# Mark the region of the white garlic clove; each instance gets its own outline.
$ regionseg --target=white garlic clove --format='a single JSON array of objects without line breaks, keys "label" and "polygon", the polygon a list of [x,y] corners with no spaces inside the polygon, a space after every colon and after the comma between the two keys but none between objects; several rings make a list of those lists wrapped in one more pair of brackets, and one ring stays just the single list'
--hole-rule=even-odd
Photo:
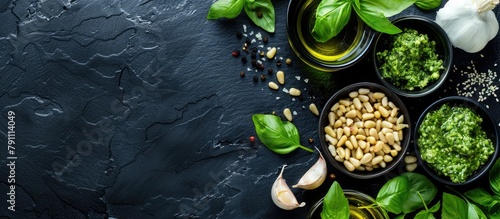
[{"label": "white garlic clove", "polygon": [[311,190],[317,188],[325,181],[327,173],[327,167],[326,162],[320,151],[316,148],[316,150],[318,150],[320,156],[318,160],[301,178],[298,183],[292,186],[294,188],[300,188],[308,190]]},{"label": "white garlic clove", "polygon": [[306,203],[304,202],[303,202],[299,204],[295,196],[286,183],[282,176],[283,174],[284,169],[286,166],[285,164],[282,168],[281,172],[277,179],[275,181],[272,187],[271,194],[272,199],[275,204],[279,207],[285,210],[291,210],[300,207],[304,207]]}]

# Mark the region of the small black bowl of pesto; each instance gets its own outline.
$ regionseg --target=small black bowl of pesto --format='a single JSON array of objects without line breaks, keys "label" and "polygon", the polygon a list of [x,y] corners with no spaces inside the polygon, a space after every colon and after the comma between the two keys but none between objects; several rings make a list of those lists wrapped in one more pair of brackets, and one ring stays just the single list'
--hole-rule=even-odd
[{"label": "small black bowl of pesto", "polygon": [[433,21],[425,17],[414,15],[407,15],[395,19],[392,23],[403,31],[395,35],[385,34],[380,34],[376,39],[374,48],[372,51],[372,60],[377,76],[383,84],[397,94],[406,97],[421,97],[430,94],[441,86],[446,80],[451,68],[453,56],[453,52],[452,45],[447,35],[441,27]]},{"label": "small black bowl of pesto", "polygon": [[414,135],[415,152],[422,168],[432,177],[441,182],[450,185],[463,185],[468,184],[476,180],[485,174],[494,163],[498,153],[499,148],[499,139],[497,127],[485,108],[479,103],[469,98],[458,96],[451,96],[439,100],[430,105],[422,114],[416,124]]}]

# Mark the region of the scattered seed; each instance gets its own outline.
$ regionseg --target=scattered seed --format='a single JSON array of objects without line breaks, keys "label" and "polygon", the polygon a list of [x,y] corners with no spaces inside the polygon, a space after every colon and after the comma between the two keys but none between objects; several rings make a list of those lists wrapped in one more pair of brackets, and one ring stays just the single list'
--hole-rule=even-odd
[{"label": "scattered seed", "polygon": [[415,163],[417,162],[417,158],[415,156],[409,155],[405,157],[404,160],[406,164],[410,164]]},{"label": "scattered seed", "polygon": [[240,72],[240,77],[244,77],[245,76],[245,72],[243,71]]},{"label": "scattered seed", "polygon": [[260,51],[259,54],[260,57],[264,57],[265,56],[265,52],[264,51]]},{"label": "scattered seed", "polygon": [[308,141],[309,143],[313,143],[314,141],[314,139],[310,137],[309,136]]},{"label": "scattered seed", "polygon": [[253,67],[257,67],[257,60],[256,59],[252,59],[251,62],[251,64]]},{"label": "scattered seed", "polygon": [[277,52],[277,51],[276,47],[271,48],[269,51],[268,51],[266,55],[268,59],[273,59],[275,56]]},{"label": "scattered seed", "polygon": [[300,90],[295,88],[291,88],[289,91],[289,94],[292,96],[297,96],[297,97],[301,95],[301,91]]},{"label": "scattered seed", "polygon": [[262,18],[263,16],[263,15],[262,11],[258,10],[256,13],[256,15],[258,18]]},{"label": "scattered seed", "polygon": [[417,167],[417,163],[410,163],[412,164],[407,164],[405,167],[405,169],[409,172],[410,172],[414,171]]},{"label": "scattered seed", "polygon": [[266,45],[269,39],[268,36],[264,36],[263,39],[263,41]]},{"label": "scattered seed", "polygon": [[283,112],[283,113],[285,117],[288,121],[292,121],[293,119],[291,111],[289,108],[285,108]]},{"label": "scattered seed", "polygon": [[255,138],[252,134],[249,138],[250,143],[254,143],[255,142]]},{"label": "scattered seed", "polygon": [[279,68],[282,64],[281,60],[278,60],[276,63],[276,64]]},{"label": "scattered seed", "polygon": [[268,68],[268,74],[271,75],[273,74],[273,69],[272,68]]},{"label": "scattered seed", "polygon": [[238,50],[233,50],[231,54],[232,54],[233,57],[239,57],[240,53],[240,51]]},{"label": "scattered seed", "polygon": [[286,59],[286,64],[289,65],[292,63],[292,60],[289,58]]},{"label": "scattered seed", "polygon": [[282,71],[278,71],[276,74],[277,79],[279,83],[283,85],[285,83],[285,79],[284,72]]},{"label": "scattered seed", "polygon": [[279,88],[279,87],[276,83],[271,81],[271,82],[268,83],[269,88],[273,89],[274,90],[278,90]]},{"label": "scattered seed", "polygon": [[261,75],[260,77],[261,81],[265,81],[266,80],[266,76],[265,75]]},{"label": "scattered seed", "polygon": [[335,177],[335,173],[334,175],[333,173],[329,175],[330,180],[331,180],[335,179],[336,175]]},{"label": "scattered seed", "polygon": [[314,115],[319,116],[319,111],[317,107],[314,103],[311,103],[309,106],[310,111],[311,111]]}]

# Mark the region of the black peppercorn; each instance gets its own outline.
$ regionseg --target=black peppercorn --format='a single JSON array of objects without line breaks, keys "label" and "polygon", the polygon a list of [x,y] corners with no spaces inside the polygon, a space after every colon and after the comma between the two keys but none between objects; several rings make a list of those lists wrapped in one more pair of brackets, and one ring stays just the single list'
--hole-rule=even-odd
[{"label": "black peppercorn", "polygon": [[282,64],[281,60],[277,60],[276,64],[279,68]]},{"label": "black peppercorn", "polygon": [[253,67],[257,67],[257,60],[256,59],[252,59],[251,62],[251,64]]},{"label": "black peppercorn", "polygon": [[240,77],[244,77],[245,76],[245,72],[243,71],[240,72]]},{"label": "black peppercorn", "polygon": [[253,47],[252,49],[252,53],[253,52],[257,53],[258,51],[259,50],[255,47]]},{"label": "black peppercorn", "polygon": [[314,141],[314,139],[310,137],[308,139],[309,143],[313,143]]},{"label": "black peppercorn", "polygon": [[256,59],[256,53],[254,52],[251,53],[251,58],[254,59]]},{"label": "black peppercorn", "polygon": [[266,67],[265,66],[263,63],[260,63],[258,66],[259,69],[262,70]]},{"label": "black peppercorn", "polygon": [[263,16],[262,10],[261,12],[259,9],[256,13],[256,14],[258,18],[262,18]]},{"label": "black peppercorn", "polygon": [[249,47],[247,46],[251,44],[251,40],[248,38],[246,38],[245,41],[246,46]]},{"label": "black peppercorn", "polygon": [[243,35],[242,32],[238,31],[236,34],[236,36],[238,39],[242,39]]},{"label": "black peppercorn", "polygon": [[254,77],[253,75],[253,80],[256,84],[258,81],[258,76],[256,75]]},{"label": "black peppercorn", "polygon": [[271,75],[273,74],[273,69],[272,68],[268,68],[268,74]]},{"label": "black peppercorn", "polygon": [[265,81],[266,80],[266,76],[265,75],[261,75],[261,77],[260,75],[261,81]]},{"label": "black peppercorn", "polygon": [[241,59],[241,60],[243,63],[247,63],[247,59],[244,55]]},{"label": "black peppercorn", "polygon": [[266,43],[267,43],[269,39],[268,36],[264,36],[263,38],[263,42]]}]

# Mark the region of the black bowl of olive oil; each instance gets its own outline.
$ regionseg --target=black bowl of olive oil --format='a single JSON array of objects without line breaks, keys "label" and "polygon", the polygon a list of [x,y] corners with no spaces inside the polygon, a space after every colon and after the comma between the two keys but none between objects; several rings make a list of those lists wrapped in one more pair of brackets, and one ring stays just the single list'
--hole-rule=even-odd
[{"label": "black bowl of olive oil", "polygon": [[[355,190],[344,189],[344,194],[348,200],[349,204],[350,216],[351,219],[389,219],[387,212],[382,209],[378,207],[370,208],[360,208],[358,207],[368,206],[374,203],[374,199],[368,195]],[[323,198],[315,203],[311,208],[307,216],[307,219],[320,219],[321,217],[320,215],[322,211],[323,207]]]},{"label": "black bowl of olive oil", "polygon": [[312,30],[314,26],[317,7],[321,1],[317,0],[290,0],[287,13],[287,31],[289,44],[298,57],[309,66],[318,70],[326,72],[335,72],[349,67],[355,64],[362,59],[369,50],[376,33],[370,29],[355,13],[351,13],[350,20],[343,30],[336,36],[324,43],[317,42],[312,35]]},{"label": "black bowl of olive oil", "polygon": [[[395,19],[392,23],[403,31],[399,34],[392,35],[388,34],[381,34],[376,38],[372,52],[372,62],[377,76],[383,85],[387,87],[397,94],[402,96],[414,98],[422,97],[431,93],[438,89],[446,80],[451,70],[453,57],[453,50],[452,45],[445,31],[436,23],[428,18],[416,15],[407,15]],[[428,64],[433,62],[438,64],[434,65]]]},{"label": "black bowl of olive oil", "polygon": [[473,99],[459,96],[450,96],[439,100],[433,103],[424,110],[415,126],[414,135],[414,142],[416,155],[423,170],[436,180],[444,184],[457,186],[469,184],[484,176],[493,165],[498,154],[499,146],[499,136],[497,126],[485,107]]}]

